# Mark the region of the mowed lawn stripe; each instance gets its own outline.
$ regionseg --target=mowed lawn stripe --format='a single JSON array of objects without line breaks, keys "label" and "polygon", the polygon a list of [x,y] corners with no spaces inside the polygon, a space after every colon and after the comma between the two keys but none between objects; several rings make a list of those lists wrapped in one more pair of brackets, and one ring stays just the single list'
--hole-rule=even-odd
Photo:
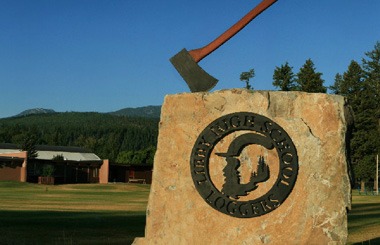
[{"label": "mowed lawn stripe", "polygon": [[136,236],[144,236],[145,214],[150,185],[115,184],[102,185],[96,184],[62,185],[48,186],[25,183],[9,182],[0,182],[0,229],[2,233],[2,241],[6,244],[130,244]]}]

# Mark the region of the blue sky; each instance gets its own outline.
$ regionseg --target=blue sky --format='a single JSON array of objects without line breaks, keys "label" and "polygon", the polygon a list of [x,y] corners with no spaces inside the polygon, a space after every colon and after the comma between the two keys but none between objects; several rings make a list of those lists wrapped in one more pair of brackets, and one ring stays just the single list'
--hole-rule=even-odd
[{"label": "blue sky", "polygon": [[[1,86],[0,107],[0,118],[14,115],[26,109],[40,107],[62,111],[88,111],[109,112],[124,108],[151,105],[161,105],[166,94],[190,92],[186,84],[168,60],[183,48],[190,50],[206,45],[226,30],[260,2],[259,0],[244,1],[228,0],[163,0],[0,0],[0,82]],[[202,68],[220,80],[213,90],[245,87],[239,79],[241,72],[254,68],[256,75],[250,83],[257,90],[274,90],[272,79],[274,69],[288,61],[296,74],[308,58],[312,59],[318,72],[322,72],[326,87],[332,84],[336,73],[344,73],[351,60],[361,61],[380,39],[380,0],[323,0],[317,1],[279,0],[229,41],[199,63]]]}]

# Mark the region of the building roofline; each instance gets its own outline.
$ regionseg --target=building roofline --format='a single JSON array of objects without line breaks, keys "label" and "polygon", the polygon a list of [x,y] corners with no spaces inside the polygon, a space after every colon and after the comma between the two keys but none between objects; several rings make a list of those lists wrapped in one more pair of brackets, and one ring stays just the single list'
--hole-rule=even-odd
[{"label": "building roofline", "polygon": [[[59,146],[41,145],[36,145],[36,147],[35,147],[37,151],[49,151],[68,152],[87,153],[93,153],[89,150],[81,147],[65,146]],[[15,144],[7,143],[0,143],[0,149],[14,149],[21,150],[19,145]]]},{"label": "building roofline", "polygon": [[67,146],[59,146],[41,145],[36,145],[36,150],[39,151],[55,151],[68,152],[85,153],[93,153],[93,152],[87,149],[79,147]]},{"label": "building roofline", "polygon": [[9,143],[0,143],[0,149],[20,149],[20,147],[18,145]]}]

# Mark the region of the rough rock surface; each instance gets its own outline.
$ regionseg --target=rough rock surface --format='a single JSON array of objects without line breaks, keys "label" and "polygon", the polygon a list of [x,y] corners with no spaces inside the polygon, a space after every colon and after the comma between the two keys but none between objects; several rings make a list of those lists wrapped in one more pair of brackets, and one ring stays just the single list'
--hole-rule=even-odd
[{"label": "rough rock surface", "polygon": [[[351,194],[346,157],[346,146],[345,137],[347,129],[347,117],[345,113],[345,100],[341,96],[295,92],[251,91],[234,89],[217,91],[212,93],[189,93],[166,96],[162,109],[157,150],[154,162],[153,178],[147,211],[147,222],[144,238],[136,238],[134,244],[345,244],[347,237],[347,210],[351,205]],[[297,149],[299,169],[294,188],[285,201],[273,211],[262,216],[250,218],[236,218],[222,213],[211,207],[200,195],[195,187],[190,171],[190,157],[194,144],[202,130],[214,120],[227,114],[244,111],[251,112],[265,116],[281,126],[289,135]],[[251,148],[242,152],[241,181],[246,181],[248,173],[255,171],[255,166],[250,163],[257,160],[249,158],[255,154],[262,154],[274,161],[278,158],[267,150]],[[214,157],[210,163],[210,173],[217,189],[221,189],[224,180],[222,172],[224,161]],[[250,196],[244,198],[253,198],[268,191],[267,185],[273,185],[270,179],[264,183]],[[215,151],[225,151],[231,140],[226,138],[216,147]],[[271,175],[275,176],[279,171],[273,164]]]}]

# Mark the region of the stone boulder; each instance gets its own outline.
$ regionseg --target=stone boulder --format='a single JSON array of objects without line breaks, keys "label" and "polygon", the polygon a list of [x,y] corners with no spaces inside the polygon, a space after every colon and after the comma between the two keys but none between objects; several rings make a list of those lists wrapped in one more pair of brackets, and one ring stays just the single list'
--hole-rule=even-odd
[{"label": "stone boulder", "polygon": [[[234,89],[205,93],[188,93],[166,96],[162,107],[157,150],[154,161],[153,180],[147,210],[147,220],[144,238],[136,238],[134,244],[345,244],[347,239],[347,210],[351,205],[351,194],[349,174],[349,165],[346,158],[346,136],[349,120],[344,97],[334,95],[298,92],[252,91],[242,89]],[[232,194],[237,190],[234,186],[248,186],[253,176],[257,176],[265,171],[264,165],[260,166],[257,159],[267,162],[269,177],[255,184],[244,194],[237,196],[227,195],[227,179],[233,179],[234,174],[238,173],[238,182],[231,182]],[[240,161],[239,169],[228,172],[226,157],[231,145],[237,138],[244,147],[235,147],[239,153],[232,156]],[[265,142],[269,138],[269,146],[244,143],[249,141],[252,137],[251,142]],[[202,169],[204,161],[196,156],[207,157],[207,169]],[[280,140],[280,135],[287,135],[287,141]],[[217,140],[209,143],[213,132]],[[293,147],[296,153],[284,154]],[[225,121],[227,126],[216,123]],[[216,193],[220,196],[213,197],[211,193]],[[259,199],[266,195],[266,199]],[[234,117],[227,115],[240,115]]]}]

